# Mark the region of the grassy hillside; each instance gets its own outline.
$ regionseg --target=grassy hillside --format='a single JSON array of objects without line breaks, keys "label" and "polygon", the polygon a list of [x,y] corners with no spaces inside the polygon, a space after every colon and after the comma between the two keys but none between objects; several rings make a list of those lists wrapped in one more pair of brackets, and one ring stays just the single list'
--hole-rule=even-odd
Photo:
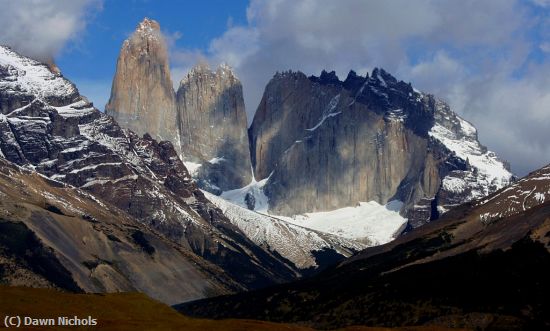
[{"label": "grassy hillside", "polygon": [[[89,315],[98,320],[98,327],[83,327],[70,329],[135,330],[188,330],[192,331],[237,330],[242,331],[251,330],[293,330],[314,330],[309,328],[293,325],[247,320],[211,320],[190,318],[180,314],[168,306],[153,300],[143,294],[135,293],[103,294],[73,294],[60,292],[49,289],[39,289],[19,287],[10,287],[0,286],[0,316],[2,324],[5,316],[30,316],[34,318],[55,318],[62,316],[85,318]],[[344,330],[389,330],[391,329],[379,328],[352,327]],[[436,328],[402,328],[401,330],[440,330]],[[41,327],[34,327],[39,330],[56,330],[56,327]]]}]

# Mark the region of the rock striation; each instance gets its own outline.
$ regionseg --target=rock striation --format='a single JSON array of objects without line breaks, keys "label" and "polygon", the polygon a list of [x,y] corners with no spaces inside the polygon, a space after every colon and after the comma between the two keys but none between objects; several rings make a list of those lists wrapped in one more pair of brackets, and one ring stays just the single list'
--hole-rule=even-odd
[{"label": "rock striation", "polygon": [[197,172],[196,177],[199,181],[199,185],[212,192],[218,193],[232,189],[242,187],[250,183],[252,178],[247,129],[247,122],[241,83],[229,66],[221,65],[214,72],[205,64],[198,64],[181,80],[177,95],[178,124],[180,131],[182,154],[183,162],[193,162],[201,165]]},{"label": "rock striation", "polygon": [[121,126],[132,130],[140,136],[147,133],[157,140],[167,140],[173,142],[175,147],[179,151],[178,129],[176,120],[175,95],[170,74],[167,47],[157,22],[146,18],[138,26],[135,32],[123,43],[117,63],[116,71],[113,81],[110,99],[105,108],[107,114],[111,115]]},{"label": "rock striation", "polygon": [[409,84],[398,80],[382,69],[374,69],[370,76],[362,77],[351,71],[345,81],[340,81],[334,72],[324,72],[318,77],[308,77],[300,72],[278,72],[268,84],[249,130],[252,162],[256,178],[268,180],[262,189],[269,200],[269,213],[289,216],[306,212],[325,211],[356,205],[360,202],[373,201],[384,204],[392,200],[404,201],[401,213],[409,218],[409,225],[416,227],[436,218],[452,206],[487,195],[509,183],[513,179],[505,164],[478,142],[475,128],[450,110],[445,103],[431,95],[417,91]]}]

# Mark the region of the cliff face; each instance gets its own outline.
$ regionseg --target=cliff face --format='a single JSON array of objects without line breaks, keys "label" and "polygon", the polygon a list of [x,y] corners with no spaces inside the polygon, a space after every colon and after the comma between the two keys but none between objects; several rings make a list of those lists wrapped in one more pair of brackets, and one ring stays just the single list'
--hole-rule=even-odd
[{"label": "cliff face", "polygon": [[213,192],[218,192],[241,187],[251,183],[251,169],[247,131],[247,122],[241,84],[230,68],[224,65],[218,67],[216,71],[211,71],[206,64],[200,64],[189,72],[181,82],[177,94],[178,123],[181,137],[182,157],[184,161],[197,163],[201,165],[195,176],[199,181],[199,185]]},{"label": "cliff face", "polygon": [[106,113],[112,116],[122,126],[130,129],[139,135],[149,133],[154,139],[171,141],[179,152],[179,146],[178,129],[176,119],[175,96],[170,75],[167,49],[166,44],[160,32],[160,26],[156,21],[144,19],[133,34],[124,42],[118,59],[116,71],[113,82],[110,100],[106,106]]},{"label": "cliff face", "polygon": [[[263,190],[269,199],[269,211],[275,214],[292,215],[306,212],[331,210],[354,205],[362,201],[374,201],[383,204],[395,199],[405,202],[401,213],[409,217],[411,226],[417,226],[437,217],[439,213],[454,205],[485,195],[508,183],[512,176],[494,155],[478,143],[475,128],[450,111],[446,105],[432,96],[415,91],[410,85],[396,79],[383,70],[375,69],[370,77],[359,77],[352,71],[343,83],[332,73],[323,72],[320,77],[307,77],[301,73],[288,72],[276,75],[268,85],[249,131],[253,165],[257,179],[268,178]],[[458,151],[455,146],[469,146],[470,150]],[[491,163],[493,169],[484,169],[486,163]]]}]

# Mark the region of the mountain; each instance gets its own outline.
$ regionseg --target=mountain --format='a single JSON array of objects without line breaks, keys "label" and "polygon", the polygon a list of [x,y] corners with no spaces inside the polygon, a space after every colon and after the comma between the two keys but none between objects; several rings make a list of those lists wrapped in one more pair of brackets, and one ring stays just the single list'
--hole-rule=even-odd
[{"label": "mountain", "polygon": [[408,218],[410,227],[417,227],[438,217],[442,213],[461,203],[482,197],[510,183],[514,179],[506,164],[478,142],[476,128],[451,111],[445,103],[431,95],[417,91],[409,84],[398,80],[382,69],[375,68],[370,76],[362,77],[351,71],[345,81],[340,81],[334,72],[308,77],[300,72],[278,72],[268,84],[249,130],[252,162],[256,178],[266,181],[261,189],[269,201],[269,214],[290,216],[298,214],[328,211],[373,201],[383,205],[395,200],[403,202],[402,215]]},{"label": "mountain", "polygon": [[0,158],[0,281],[3,285],[52,288],[74,292],[118,292],[139,291],[165,303],[175,303],[202,298],[216,294],[225,294],[243,289],[218,268],[135,220],[124,211],[106,202],[99,200],[89,193],[54,180]]},{"label": "mountain", "polygon": [[[369,75],[362,77],[351,71],[343,82],[334,73],[323,71],[319,77],[308,77],[300,72],[278,72],[268,84],[248,132],[241,84],[231,69],[224,65],[212,70],[204,62],[197,65],[181,80],[177,93],[172,90],[169,74],[159,76],[146,71],[133,70],[130,76],[120,65],[129,62],[144,68],[136,59],[159,64],[154,67],[168,68],[167,52],[156,22],[146,19],[123,45],[113,83],[112,97],[106,111],[128,128],[139,127],[138,133],[142,133],[146,122],[156,123],[175,111],[176,133],[168,137],[149,131],[154,136],[171,141],[200,188],[248,209],[271,215],[313,230],[318,230],[335,235],[348,234],[351,227],[359,224],[363,229],[347,239],[358,239],[370,245],[385,243],[401,233],[436,219],[448,210],[465,202],[486,196],[514,180],[507,164],[478,142],[476,128],[452,112],[447,104],[433,96],[416,90],[408,83],[398,80],[382,69],[376,69]],[[148,105],[148,98],[132,98],[133,107],[147,112],[153,119],[149,121],[137,116],[126,118],[126,96],[134,95],[134,90],[142,91],[161,90],[176,97],[154,97],[171,106]],[[360,225],[356,220],[368,214],[385,215],[399,205],[401,218],[387,215],[393,221],[383,224],[371,217]],[[337,226],[327,221],[336,217],[344,219]],[[352,213],[346,208],[356,208]]]},{"label": "mountain", "polygon": [[229,66],[223,65],[219,66],[215,71],[210,70],[207,64],[198,64],[181,80],[177,95],[178,123],[179,123],[183,160],[187,163],[197,164],[199,168],[194,175],[200,186],[212,192],[216,193],[242,187],[250,183],[252,177],[247,130],[247,122],[241,83]]},{"label": "mountain", "polygon": [[229,67],[222,65],[212,72],[205,63],[197,65],[181,80],[178,91],[174,91],[170,75],[167,49],[158,22],[146,18],[138,26],[135,32],[123,43],[118,60],[110,99],[105,111],[114,118],[122,127],[130,129],[140,135],[147,133],[159,140],[171,141],[181,159],[185,162],[202,188],[218,194],[224,191],[239,188],[248,184],[252,179],[247,130],[247,123],[241,83]]},{"label": "mountain", "polygon": [[353,325],[388,326],[419,325],[433,325],[484,330],[542,330],[550,327],[548,294],[550,290],[550,164],[513,184],[494,193],[485,199],[467,203],[448,212],[440,220],[416,229],[388,244],[367,249],[342,263],[311,278],[280,286],[251,292],[194,302],[177,306],[181,311],[195,316],[215,318],[249,318],[296,323],[325,329]]},{"label": "mountain", "polygon": [[140,138],[132,131],[124,130],[109,116],[100,112],[79,93],[75,86],[60,75],[52,73],[45,65],[21,56],[5,47],[0,47],[0,106],[2,110],[0,117],[0,156],[13,163],[35,171],[51,179],[88,192],[95,198],[118,208],[137,221],[159,233],[176,245],[221,268],[226,276],[231,278],[243,288],[254,288],[290,280],[300,276],[300,271],[284,257],[256,245],[215,206],[206,198],[189,175],[171,143],[155,141],[147,134]]},{"label": "mountain", "polygon": [[123,43],[117,63],[116,72],[114,77],[110,99],[105,108],[107,114],[111,115],[120,125],[133,131],[140,136],[148,132],[156,140],[165,140],[172,141],[179,152],[178,130],[176,118],[175,96],[170,75],[166,43],[161,34],[159,25],[156,21],[145,18],[138,26],[135,32]]}]

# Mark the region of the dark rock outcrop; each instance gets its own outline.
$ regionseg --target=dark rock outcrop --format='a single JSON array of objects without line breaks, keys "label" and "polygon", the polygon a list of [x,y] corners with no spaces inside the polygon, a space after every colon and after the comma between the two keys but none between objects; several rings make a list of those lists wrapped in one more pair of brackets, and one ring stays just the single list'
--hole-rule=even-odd
[{"label": "dark rock outcrop", "polygon": [[0,282],[4,285],[53,288],[74,292],[105,292],[140,291],[169,304],[202,298],[215,294],[227,294],[242,288],[229,278],[218,268],[182,247],[173,243],[133,218],[126,212],[82,190],[51,180],[35,172],[20,167],[0,157]]}]

